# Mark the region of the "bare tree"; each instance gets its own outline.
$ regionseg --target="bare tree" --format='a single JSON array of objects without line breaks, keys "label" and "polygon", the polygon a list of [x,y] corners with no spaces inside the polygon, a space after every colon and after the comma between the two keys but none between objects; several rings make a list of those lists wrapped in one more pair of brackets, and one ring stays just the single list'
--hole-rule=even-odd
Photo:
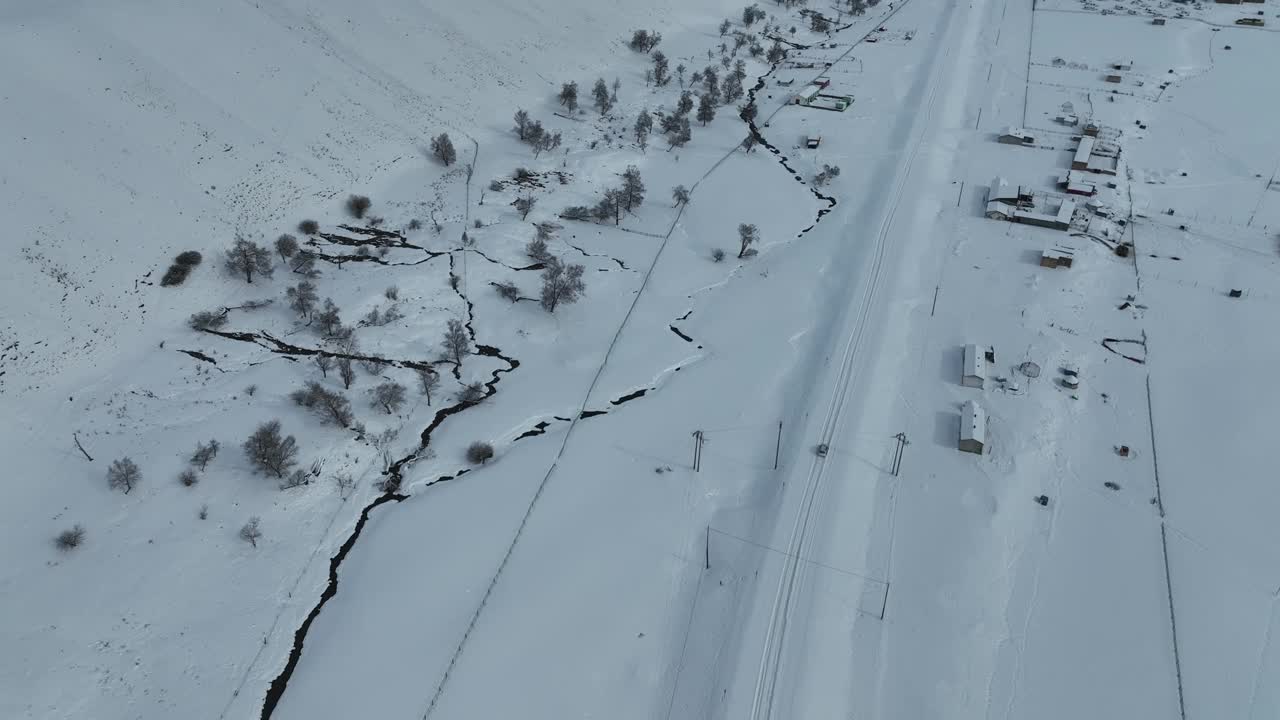
[{"label": "bare tree", "polygon": [[603,78],[599,78],[594,85],[593,90],[594,105],[602,117],[604,116],[612,109],[613,103],[611,99],[608,86]]},{"label": "bare tree", "polygon": [[350,426],[354,419],[349,402],[342,393],[328,390],[319,383],[314,381],[309,381],[304,387],[291,393],[291,399],[298,405],[312,410],[325,422],[329,422],[344,427]]},{"label": "bare tree", "polygon": [[566,266],[557,259],[552,258],[543,274],[543,283],[540,301],[543,308],[552,313],[561,305],[576,302],[585,291],[585,284],[582,278],[585,268],[580,264],[571,264]]},{"label": "bare tree", "polygon": [[260,518],[256,516],[252,516],[240,530],[239,535],[240,539],[250,543],[255,549],[257,541],[262,537],[262,532],[260,528]]},{"label": "bare tree", "polygon": [[432,393],[438,389],[440,382],[439,374],[431,368],[416,368],[415,371],[419,389],[421,394],[427,397],[428,406],[430,405]]},{"label": "bare tree", "polygon": [[297,285],[286,288],[286,296],[289,301],[290,308],[298,314],[301,319],[308,319],[318,304],[318,296],[315,284],[306,280],[302,280]]},{"label": "bare tree", "polygon": [[186,487],[191,487],[197,484],[199,478],[197,473],[192,468],[185,468],[179,475],[178,479],[181,484]]},{"label": "bare tree", "polygon": [[272,473],[281,479],[296,463],[296,457],[298,450],[296,440],[292,435],[282,437],[280,420],[272,420],[258,426],[257,430],[244,442],[243,449],[251,464],[258,470],[265,473]]},{"label": "bare tree", "polygon": [[561,105],[567,107],[570,112],[576,112],[578,105],[578,86],[576,82],[563,83],[558,98]]},{"label": "bare tree", "polygon": [[269,277],[272,273],[270,252],[264,247],[243,238],[238,238],[230,249],[226,253],[224,264],[226,269],[233,274],[244,275],[247,282],[252,283],[255,274]]},{"label": "bare tree", "polygon": [[371,206],[371,201],[367,196],[355,195],[350,195],[345,204],[346,209],[355,219],[363,219],[368,210]]},{"label": "bare tree", "polygon": [[824,186],[831,180],[840,175],[840,167],[834,166],[824,163],[822,171],[816,174],[813,181],[816,186]]},{"label": "bare tree", "polygon": [[349,389],[355,381],[356,375],[350,359],[344,357],[338,359],[337,363],[340,379],[343,381],[344,389]]},{"label": "bare tree", "polygon": [[449,319],[442,345],[445,357],[460,366],[464,357],[470,353],[471,348],[470,339],[463,323],[457,319]]},{"label": "bare tree", "polygon": [[220,443],[215,439],[211,439],[207,444],[198,442],[196,448],[189,460],[190,464],[194,466],[198,466],[201,471],[204,471],[208,463],[214,459],[220,449]]},{"label": "bare tree", "polygon": [[406,389],[403,384],[392,382],[384,382],[374,387],[371,391],[371,404],[375,407],[382,407],[387,414],[391,414],[402,406],[406,400]]},{"label": "bare tree", "polygon": [[121,490],[126,494],[136,487],[141,478],[141,474],[137,465],[128,456],[117,460],[113,461],[108,470],[107,476],[109,488],[113,490]]},{"label": "bare tree", "polygon": [[190,316],[188,324],[192,329],[201,331],[208,330],[215,330],[225,325],[228,321],[227,313],[218,313],[207,311],[201,311]]},{"label": "bare tree", "polygon": [[494,456],[494,450],[491,444],[484,442],[474,442],[468,447],[466,455],[469,462],[473,464],[484,464]]},{"label": "bare tree", "polygon": [[687,66],[682,63],[677,65],[676,72],[678,83],[682,89],[685,85],[685,77],[687,70]]},{"label": "bare tree", "polygon": [[78,547],[83,543],[85,536],[85,530],[82,525],[76,524],[71,528],[61,532],[54,538],[54,543],[57,548],[62,551],[69,551]]},{"label": "bare tree", "polygon": [[442,133],[431,139],[431,149],[434,157],[446,166],[452,165],[456,161],[457,157],[456,151],[448,133]]},{"label": "bare tree", "polygon": [[313,235],[317,233],[319,229],[318,221],[307,219],[300,222],[297,228],[299,232],[308,235]]},{"label": "bare tree", "polygon": [[715,104],[710,94],[703,94],[700,99],[696,116],[696,118],[704,127],[715,118]]},{"label": "bare tree", "polygon": [[352,475],[348,472],[340,472],[334,474],[333,479],[341,497],[344,501],[349,497],[355,486],[355,481]]},{"label": "bare tree", "polygon": [[322,378],[327,378],[327,373],[333,366],[333,359],[331,356],[323,354],[318,354],[313,356],[313,362],[322,373]]},{"label": "bare tree", "polygon": [[299,251],[290,263],[290,269],[292,273],[301,275],[308,278],[315,278],[319,276],[320,272],[315,266],[315,256],[311,253],[304,251]]},{"label": "bare tree", "polygon": [[780,43],[776,42],[770,47],[766,56],[767,61],[772,65],[775,65],[785,59],[786,55],[786,51]]},{"label": "bare tree", "polygon": [[725,251],[721,248],[714,248],[711,254],[713,261],[717,263],[722,262],[726,255]]},{"label": "bare tree", "polygon": [[820,14],[815,12],[810,14],[811,28],[812,32],[826,33],[830,31],[831,27],[830,21]]},{"label": "bare tree", "polygon": [[677,129],[667,134],[667,138],[670,148],[682,147],[691,141],[691,128],[687,116],[679,116]]},{"label": "bare tree", "polygon": [[275,250],[281,257],[283,262],[287,262],[290,257],[296,253],[299,247],[297,240],[293,235],[287,234],[282,234],[276,240],[274,244]]},{"label": "bare tree", "polygon": [[740,259],[746,257],[751,246],[759,241],[759,235],[758,228],[753,224],[740,224],[738,229],[740,240],[740,252],[737,254]]},{"label": "bare tree", "polygon": [[318,332],[325,337],[338,337],[342,335],[343,326],[338,308],[331,298],[326,298],[323,309],[313,316],[312,320]]},{"label": "bare tree", "polygon": [[524,196],[526,197],[517,198],[513,204],[521,216],[521,220],[525,220],[536,204],[536,199],[529,195]]},{"label": "bare tree", "polygon": [[731,20],[725,19],[719,27],[719,33],[720,37],[724,37],[729,31],[731,27]]},{"label": "bare tree", "polygon": [[646,109],[642,109],[637,117],[634,127],[635,138],[637,143],[643,151],[646,149],[648,141],[653,125],[653,119]]},{"label": "bare tree", "polygon": [[473,381],[463,386],[458,392],[456,398],[462,402],[472,404],[478,403],[485,399],[486,395],[486,386],[478,381]]},{"label": "bare tree", "polygon": [[511,282],[507,281],[492,283],[497,293],[502,297],[507,300],[514,303],[519,301],[520,297],[520,292],[518,286]]},{"label": "bare tree", "polygon": [[687,204],[690,199],[690,192],[684,185],[677,185],[672,192],[672,196],[676,207]]}]

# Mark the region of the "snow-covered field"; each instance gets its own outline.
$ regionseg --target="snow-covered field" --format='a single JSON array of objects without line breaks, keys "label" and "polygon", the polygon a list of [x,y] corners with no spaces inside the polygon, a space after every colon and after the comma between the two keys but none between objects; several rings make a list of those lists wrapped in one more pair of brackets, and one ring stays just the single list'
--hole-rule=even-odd
[{"label": "snow-covered field", "polygon": [[[434,7],[398,0],[366,8],[319,0],[230,5],[37,3],[0,10],[2,200],[10,218],[0,289],[0,453],[9,463],[0,529],[0,716],[17,718],[312,717],[906,718],[1273,717],[1280,713],[1280,645],[1273,640],[1280,556],[1268,436],[1280,424],[1274,323],[1280,206],[1270,73],[1280,60],[1271,30],[1232,24],[1266,5],[1217,6],[1127,1],[898,0],[816,34],[800,11],[762,2],[791,44],[788,62],[775,67],[741,50],[766,146],[734,150],[749,130],[729,104],[682,149],[655,137],[645,153],[630,138],[637,111],[672,108],[681,88],[647,85],[648,57],[625,48],[632,29],[659,29],[672,66],[718,64],[722,19],[743,30],[739,2],[482,1]],[[221,253],[237,235],[268,243],[306,217],[321,223],[319,288],[348,322],[394,306],[401,319],[357,330],[360,353],[376,358],[347,391],[366,436],[323,424],[288,398],[307,379],[345,388],[308,355],[327,346],[286,307],[287,266],[250,285],[221,273]],[[1097,196],[1126,222],[1104,237],[987,220],[982,214],[994,175],[1051,195],[1076,146],[1064,112],[1118,131],[1122,172]],[[532,299],[541,280],[523,246],[566,205],[593,204],[630,164],[641,168],[649,198],[619,225],[563,221],[550,251],[585,266],[586,297],[553,313],[499,297],[490,284],[511,281]],[[278,417],[317,480],[289,491],[251,469],[239,446],[256,424]],[[413,366],[434,361],[448,320],[466,321],[476,348],[429,398],[417,394]],[[341,209],[348,193],[364,193],[395,238],[363,260],[347,245],[379,244]],[[843,113],[787,105],[792,92],[821,73],[855,103]],[[510,131],[516,107],[564,134],[564,147],[535,157]],[[961,403],[976,399],[990,416],[984,454],[956,452]],[[543,173],[526,221],[512,207],[514,188],[486,189],[519,166]],[[963,345],[995,347],[985,389],[960,385]],[[273,298],[267,308],[230,310],[224,336],[187,329],[189,314]],[[196,443],[216,437],[224,447],[192,488],[176,481]],[[127,495],[107,488],[106,465],[127,454],[142,468],[142,483]],[[191,248],[206,259],[181,288],[157,282],[174,254]],[[367,392],[383,379],[409,385],[409,402],[392,414],[371,406]],[[603,119],[589,107],[594,79],[619,80],[617,106]],[[448,130],[461,160],[449,169],[429,158],[429,138]],[[1060,241],[1077,248],[1071,269],[1041,268],[1040,252]],[[758,256],[737,260],[737,224],[759,226]],[[585,112],[567,118],[554,93],[577,80]],[[494,443],[496,459],[471,468],[463,451],[475,439]],[[466,382],[487,383],[491,397],[471,407],[454,397]],[[1037,135],[1031,149],[994,142],[1008,125]],[[58,551],[52,536],[80,523],[84,545]],[[251,515],[263,522],[256,547],[237,537]],[[826,187],[812,181],[825,163],[842,169]],[[330,479],[341,472],[358,481],[348,498]],[[693,188],[688,207],[670,202],[675,185]],[[396,460],[397,493],[376,488]],[[1079,370],[1079,390],[1062,385],[1062,367]]]}]

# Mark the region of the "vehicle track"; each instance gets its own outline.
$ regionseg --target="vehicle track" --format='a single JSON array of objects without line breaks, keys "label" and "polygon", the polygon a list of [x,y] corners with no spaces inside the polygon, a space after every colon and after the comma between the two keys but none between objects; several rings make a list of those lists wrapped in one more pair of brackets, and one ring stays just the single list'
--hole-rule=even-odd
[{"label": "vehicle track", "polygon": [[[910,152],[895,179],[889,208],[875,237],[875,248],[868,277],[858,304],[854,328],[844,347],[832,401],[821,428],[818,442],[829,444],[835,435],[843,416],[856,364],[861,358],[867,326],[881,289],[887,238],[901,203],[903,191],[924,140],[938,86],[939,72],[948,53],[941,50],[933,56],[927,93],[915,128],[916,134]],[[807,564],[800,561],[805,554],[815,501],[823,483],[826,466],[825,458],[815,456],[811,462],[804,490],[788,543],[782,574],[772,608],[753,700],[751,716],[753,720],[764,720],[771,717],[790,615],[796,598],[796,588]],[[944,18],[938,25],[945,34],[948,23]],[[946,15],[950,17],[953,7],[949,5]]]}]

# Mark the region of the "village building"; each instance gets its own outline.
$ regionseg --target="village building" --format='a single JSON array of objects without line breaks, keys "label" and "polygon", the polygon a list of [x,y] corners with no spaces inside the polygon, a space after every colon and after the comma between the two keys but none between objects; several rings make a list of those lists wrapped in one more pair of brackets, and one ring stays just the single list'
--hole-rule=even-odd
[{"label": "village building", "polygon": [[1077,206],[1074,200],[1067,199],[1062,201],[1058,208],[1053,213],[1032,207],[1016,207],[997,201],[992,201],[987,203],[985,214],[988,218],[1033,225],[1059,230],[1068,230],[1072,223]]},{"label": "village building", "polygon": [[977,344],[969,344],[964,346],[963,353],[962,386],[982,389],[985,384],[985,379],[987,372],[986,360],[984,352]]},{"label": "village building", "polygon": [[976,402],[968,401],[961,408],[961,421],[958,445],[959,450],[983,455],[986,441],[987,419],[985,411]]},{"label": "village building", "polygon": [[1043,251],[1040,261],[1040,266],[1048,268],[1069,268],[1073,265],[1075,249],[1069,245],[1061,244],[1055,244],[1054,246]]},{"label": "village building", "polygon": [[1016,127],[1010,126],[1001,134],[997,138],[998,142],[1005,144],[1021,145],[1028,146],[1034,144],[1034,137],[1024,129]]},{"label": "village building", "polygon": [[1152,19],[1152,24],[1160,26],[1166,25],[1166,19],[1161,17],[1157,17]]},{"label": "village building", "polygon": [[793,98],[793,103],[801,105],[809,105],[820,93],[822,89],[819,85],[810,84],[796,94]]}]

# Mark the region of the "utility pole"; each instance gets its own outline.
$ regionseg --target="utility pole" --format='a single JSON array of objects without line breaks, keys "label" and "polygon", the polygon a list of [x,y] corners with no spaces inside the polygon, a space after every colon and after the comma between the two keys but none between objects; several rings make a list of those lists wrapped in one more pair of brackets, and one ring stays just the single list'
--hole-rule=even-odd
[{"label": "utility pole", "polygon": [[896,477],[899,475],[900,469],[905,447],[909,443],[906,437],[905,433],[901,432],[894,436],[897,441],[897,445],[895,450],[895,454],[892,465],[891,474]]},{"label": "utility pole", "polygon": [[705,569],[710,570],[709,553],[709,545],[710,529],[708,524],[706,527],[705,555]]},{"label": "utility pole", "polygon": [[704,439],[702,430],[697,430],[693,432],[694,442],[694,446],[693,469],[696,473],[700,471],[702,445]]},{"label": "utility pole", "polygon": [[783,425],[782,420],[778,424],[778,430],[775,454],[774,470],[778,469],[780,453],[781,434]]}]

